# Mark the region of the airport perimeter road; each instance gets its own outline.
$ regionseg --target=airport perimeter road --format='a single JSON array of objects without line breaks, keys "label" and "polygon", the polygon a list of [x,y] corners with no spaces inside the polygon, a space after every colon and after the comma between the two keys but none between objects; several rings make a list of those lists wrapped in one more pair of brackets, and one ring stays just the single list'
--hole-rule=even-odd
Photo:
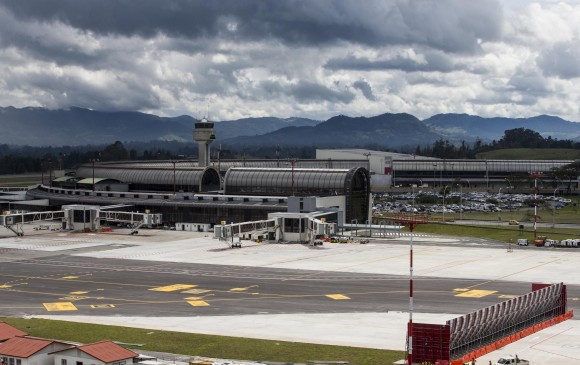
[{"label": "airport perimeter road", "polygon": [[[408,278],[404,276],[266,268],[188,263],[159,262],[71,256],[62,254],[9,260],[0,264],[0,313],[9,316],[56,314],[102,316],[202,316],[256,314],[322,313],[408,311]],[[466,313],[530,291],[529,283],[507,282],[482,280],[417,277],[415,281],[415,310],[432,313]],[[580,288],[572,285],[569,289],[570,296],[580,296]]]}]

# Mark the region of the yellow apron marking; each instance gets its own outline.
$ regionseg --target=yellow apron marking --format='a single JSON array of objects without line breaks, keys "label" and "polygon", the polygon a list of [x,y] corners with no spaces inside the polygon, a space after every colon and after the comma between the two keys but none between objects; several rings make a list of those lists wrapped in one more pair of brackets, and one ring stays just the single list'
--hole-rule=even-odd
[{"label": "yellow apron marking", "polygon": [[76,301],[86,299],[90,298],[89,297],[79,296],[69,296],[65,297],[59,298],[61,300]]},{"label": "yellow apron marking", "polygon": [[191,290],[187,290],[180,292],[183,294],[194,294],[194,295],[198,294],[202,294],[210,292],[212,290],[198,289],[189,289]]},{"label": "yellow apron marking", "polygon": [[350,298],[341,294],[328,294],[330,295],[326,295],[326,297],[336,300],[346,300],[350,299]]},{"label": "yellow apron marking", "polygon": [[464,292],[470,290],[466,288],[456,288],[454,289],[453,290],[453,291],[460,292]]},{"label": "yellow apron marking", "polygon": [[73,303],[69,302],[57,302],[53,303],[43,303],[43,305],[46,309],[48,311],[73,311],[78,310],[76,306]]},{"label": "yellow apron marking", "polygon": [[228,291],[245,291],[251,288],[258,287],[258,285],[251,285],[253,286],[238,288],[233,288]]},{"label": "yellow apron marking", "polygon": [[101,304],[97,305],[90,305],[90,307],[94,309],[103,308],[115,308],[115,305],[111,304]]},{"label": "yellow apron marking", "polygon": [[75,295],[87,294],[89,292],[83,291],[74,291],[76,292],[71,292],[68,294]]},{"label": "yellow apron marking", "polygon": [[13,286],[11,285],[3,284],[5,285],[0,285],[0,289],[10,288]]},{"label": "yellow apron marking", "polygon": [[170,292],[187,289],[193,288],[197,286],[198,285],[180,284],[174,284],[176,285],[172,285],[160,287],[149,289],[151,291],[166,292]]},{"label": "yellow apron marking", "polygon": [[198,301],[188,301],[188,302],[190,305],[195,307],[200,306],[210,306],[210,304],[206,302],[201,300],[196,300]]},{"label": "yellow apron marking", "polygon": [[460,297],[479,298],[484,297],[491,294],[495,293],[498,291],[482,290],[469,290],[471,291],[464,292],[460,294],[455,295],[456,297]]},{"label": "yellow apron marking", "polygon": [[62,277],[62,279],[76,279],[80,277],[77,276],[66,276]]}]

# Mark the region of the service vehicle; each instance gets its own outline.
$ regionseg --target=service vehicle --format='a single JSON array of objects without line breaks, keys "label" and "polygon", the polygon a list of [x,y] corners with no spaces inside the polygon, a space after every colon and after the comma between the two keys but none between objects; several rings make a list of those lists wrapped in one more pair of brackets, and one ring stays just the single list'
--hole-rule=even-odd
[{"label": "service vehicle", "polygon": [[559,241],[557,240],[550,239],[546,239],[544,245],[546,247],[552,247],[558,245],[559,245]]},{"label": "service vehicle", "polygon": [[537,236],[534,240],[534,245],[538,247],[540,247],[544,246],[547,238],[546,236]]},{"label": "service vehicle", "polygon": [[520,223],[519,221],[515,220],[511,220],[507,223],[510,225],[519,225]]},{"label": "service vehicle", "polygon": [[522,359],[518,358],[517,355],[515,357],[510,355],[506,355],[506,356],[499,357],[501,358],[496,362],[496,365],[511,365],[509,364],[530,365],[529,361]]},{"label": "service vehicle", "polygon": [[528,246],[529,244],[529,243],[528,239],[525,239],[521,238],[517,240],[517,245],[522,246]]}]

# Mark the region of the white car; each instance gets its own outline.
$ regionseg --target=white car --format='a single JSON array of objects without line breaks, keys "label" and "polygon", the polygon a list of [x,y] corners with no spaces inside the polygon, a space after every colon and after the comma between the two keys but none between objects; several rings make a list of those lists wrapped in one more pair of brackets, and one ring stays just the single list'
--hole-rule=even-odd
[{"label": "white car", "polygon": [[522,246],[527,246],[529,245],[529,241],[526,239],[518,239],[517,241],[517,245]]}]

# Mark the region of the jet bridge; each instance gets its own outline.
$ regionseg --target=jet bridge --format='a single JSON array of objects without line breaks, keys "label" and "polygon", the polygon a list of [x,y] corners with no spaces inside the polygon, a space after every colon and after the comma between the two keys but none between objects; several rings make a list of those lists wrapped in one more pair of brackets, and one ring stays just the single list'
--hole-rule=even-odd
[{"label": "jet bridge", "polygon": [[99,221],[104,221],[122,223],[126,223],[131,230],[130,234],[136,234],[140,228],[144,225],[156,225],[162,223],[162,214],[140,213],[130,212],[99,210],[98,215]]},{"label": "jet bridge", "polygon": [[[131,229],[130,234],[136,234],[139,228],[145,225],[157,225],[162,223],[162,214],[157,214],[130,212],[126,212],[108,209],[112,207],[105,207],[81,205],[66,205],[59,211],[34,212],[24,213],[16,213],[0,215],[0,225],[13,232],[18,236],[24,236],[23,224],[29,224],[38,223],[51,220],[56,220],[60,221],[62,225],[62,229],[74,231],[95,231],[100,229],[100,222],[104,221],[122,223]],[[119,205],[114,208],[122,208]]]},{"label": "jet bridge", "polygon": [[214,237],[232,247],[241,247],[242,239],[258,241],[266,240],[278,242],[292,242],[309,243],[313,245],[321,244],[319,237],[326,237],[336,233],[336,223],[326,222],[323,216],[326,212],[312,212],[310,213],[269,213],[270,219],[257,221],[233,223],[228,224],[224,221],[221,225],[214,226]]},{"label": "jet bridge", "polygon": [[22,229],[23,224],[30,224],[44,221],[53,220],[63,220],[65,216],[65,211],[46,211],[43,212],[15,213],[0,215],[0,226],[4,226],[5,228],[10,230],[18,236],[24,236],[23,227]]}]

